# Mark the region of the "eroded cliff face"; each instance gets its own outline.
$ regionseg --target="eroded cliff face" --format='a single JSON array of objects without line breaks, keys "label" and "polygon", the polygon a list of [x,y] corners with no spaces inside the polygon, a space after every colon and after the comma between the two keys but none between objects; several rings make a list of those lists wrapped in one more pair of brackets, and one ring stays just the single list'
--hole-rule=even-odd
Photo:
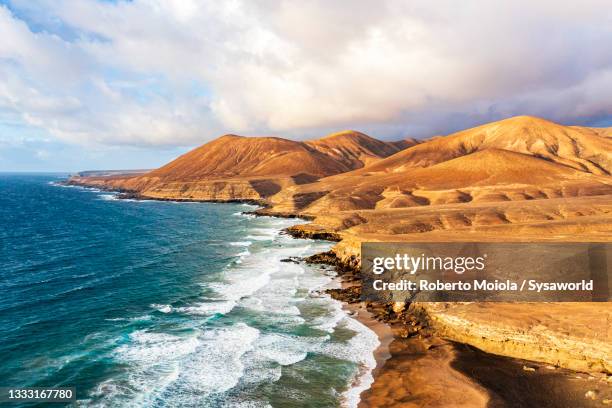
[{"label": "eroded cliff face", "polygon": [[98,177],[73,177],[67,182],[71,184],[94,187],[122,192],[145,199],[173,200],[218,201],[239,201],[256,202],[267,206],[267,199],[282,190],[296,184],[296,179],[292,177],[266,178],[256,177],[251,178],[217,179],[189,181],[160,181],[159,179],[147,176],[137,177],[114,177],[110,178]]},{"label": "eroded cliff face", "polygon": [[546,363],[556,366],[584,372],[604,372],[612,375],[612,343],[610,339],[612,335],[612,310],[607,304],[589,303],[416,303],[410,307],[425,313],[431,326],[442,336],[462,343],[466,343],[490,353]]},{"label": "eroded cliff face", "polygon": [[[405,313],[421,316],[439,337],[471,345],[489,353],[510,357],[540,362],[581,372],[600,372],[612,375],[612,309],[607,303],[444,303],[417,302],[409,305],[403,304],[392,304],[392,310],[400,316]],[[360,240],[355,237],[349,237],[339,242],[332,250],[334,262],[345,268],[353,269],[358,268],[360,261]]]},{"label": "eroded cliff face", "polygon": [[[405,313],[422,316],[438,335],[447,339],[471,345],[489,353],[539,362],[578,371],[612,373],[612,310],[608,303],[415,303],[410,305],[394,304],[391,309],[400,316]],[[443,242],[472,240],[476,242],[557,241],[609,241],[612,234],[612,195],[585,199],[566,200],[563,204],[565,218],[557,223],[543,222],[541,218],[530,216],[529,208],[524,209],[526,216],[490,230],[478,227],[453,227],[449,223],[446,229],[431,230],[427,233],[391,234],[393,220],[378,219],[375,229],[364,229],[371,215],[363,212],[345,215],[353,222],[339,220],[329,215],[317,217],[310,223],[292,227],[291,232],[299,237],[320,237],[328,231],[339,241],[325,260],[358,274],[361,256],[361,242],[369,241]],[[547,208],[546,203],[529,201],[527,207],[534,206],[541,212],[559,213],[556,204]],[[343,294],[347,299],[359,299],[359,292]],[[415,214],[403,212],[403,218],[414,218]],[[438,211],[451,211],[448,207]],[[497,208],[502,213],[507,209]],[[364,222],[355,223],[356,218]]]}]

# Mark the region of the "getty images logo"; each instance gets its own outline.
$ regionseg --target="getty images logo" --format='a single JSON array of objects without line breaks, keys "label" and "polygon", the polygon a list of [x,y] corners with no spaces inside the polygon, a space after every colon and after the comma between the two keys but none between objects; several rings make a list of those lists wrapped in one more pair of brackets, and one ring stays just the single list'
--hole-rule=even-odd
[{"label": "getty images logo", "polygon": [[372,272],[378,276],[388,270],[403,271],[413,275],[420,271],[427,271],[431,270],[440,271],[452,271],[458,274],[462,274],[468,271],[481,271],[485,269],[487,255],[475,257],[451,257],[429,256],[422,254],[419,256],[412,256],[408,254],[397,254],[393,257],[376,257],[372,259],[373,265]]}]

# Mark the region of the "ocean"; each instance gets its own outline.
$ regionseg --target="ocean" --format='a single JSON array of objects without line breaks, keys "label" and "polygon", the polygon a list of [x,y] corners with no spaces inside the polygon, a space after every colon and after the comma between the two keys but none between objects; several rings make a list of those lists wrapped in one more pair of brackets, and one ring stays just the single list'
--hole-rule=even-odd
[{"label": "ocean", "polygon": [[150,201],[119,200],[114,193],[56,184],[67,176],[59,174],[0,174],[0,370],[1,386],[76,387],[77,401],[71,406],[130,407],[312,407],[357,406],[359,393],[371,384],[377,335],[342,310],[340,303],[321,293],[323,289],[335,285],[330,267],[281,262],[285,257],[309,255],[329,249],[329,242],[294,239],[280,232],[298,221],[242,214],[255,207],[243,204],[185,203]]}]

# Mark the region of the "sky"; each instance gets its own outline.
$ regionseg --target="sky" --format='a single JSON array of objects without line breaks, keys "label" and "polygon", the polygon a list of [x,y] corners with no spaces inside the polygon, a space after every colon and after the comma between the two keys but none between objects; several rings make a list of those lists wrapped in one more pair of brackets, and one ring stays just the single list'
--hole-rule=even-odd
[{"label": "sky", "polygon": [[247,135],[273,135],[297,140],[319,137],[336,130],[355,129],[384,140],[439,135],[515,115],[529,114],[566,124],[612,127],[612,9],[608,0],[572,2],[540,0],[475,1],[345,0],[253,1],[145,0],[123,1],[67,0],[0,0],[0,171],[68,171],[157,167],[191,148],[228,133]]}]

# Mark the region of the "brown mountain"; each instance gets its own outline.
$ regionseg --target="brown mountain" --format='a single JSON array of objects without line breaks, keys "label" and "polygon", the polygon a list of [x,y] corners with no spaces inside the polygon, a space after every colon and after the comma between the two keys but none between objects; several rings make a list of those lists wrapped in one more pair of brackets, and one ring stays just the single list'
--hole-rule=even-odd
[{"label": "brown mountain", "polygon": [[389,156],[411,145],[408,140],[396,142],[385,142],[378,140],[359,132],[349,130],[331,134],[320,139],[304,142],[308,145],[332,158],[346,167],[346,171],[353,170],[375,162],[381,159]]},{"label": "brown mountain", "polygon": [[222,178],[271,176],[292,176],[303,174],[320,177],[336,174],[363,167],[364,163],[387,157],[399,151],[398,147],[378,140],[359,132],[351,131],[342,131],[313,141],[301,142],[274,137],[247,137],[232,135],[226,135],[205,144],[183,155],[166,165],[149,173],[147,177],[156,177],[165,181],[196,180]]},{"label": "brown mountain", "polygon": [[612,194],[612,178],[579,171],[572,168],[524,154],[498,149],[488,149],[423,168],[412,168],[399,172],[388,172],[362,174],[354,172],[326,178],[282,192],[272,198],[278,211],[301,211],[310,215],[326,212],[390,208],[404,208],[417,206],[459,203],[509,201]]},{"label": "brown mountain", "polygon": [[542,119],[522,116],[488,124],[447,136],[430,139],[354,171],[333,176],[280,193],[273,201],[278,209],[284,211],[302,211],[313,215],[325,209],[343,211],[349,210],[411,207],[421,205],[522,200],[595,195],[612,193],[612,179],[608,176],[612,168],[612,139],[602,135],[603,131],[587,128],[562,126]]},{"label": "brown mountain", "polygon": [[612,240],[612,178],[609,174],[612,155],[610,130],[559,125],[545,120],[531,117],[516,117],[470,129],[447,136],[432,138],[365,167],[346,173],[326,177],[312,183],[288,188],[269,198],[272,207],[263,212],[298,213],[315,217],[314,222],[296,227],[299,234],[334,233],[344,240],[334,249],[340,258],[346,259],[359,254],[359,243],[366,240],[400,241],[473,240]]},{"label": "brown mountain", "polygon": [[[359,266],[362,243],[369,241],[446,242],[587,241],[611,242],[612,238],[612,132],[608,129],[563,126],[537,118],[517,117],[426,141],[358,170],[321,179],[314,183],[292,187],[272,197],[274,211],[305,214],[315,218],[312,222],[290,228],[296,236],[317,237],[332,236],[340,241],[333,249],[337,262],[347,267]],[[491,353],[543,362],[576,370],[612,372],[611,348],[605,337],[609,307],[601,303],[529,303],[423,303],[410,305],[419,313],[423,313],[438,333],[449,339],[468,344]],[[400,310],[405,306],[394,304]]]},{"label": "brown mountain", "polygon": [[537,157],[590,173],[609,175],[612,171],[612,141],[609,130],[560,125],[543,119],[527,116],[519,116],[465,130],[445,137],[438,137],[407,149],[398,154],[364,168],[363,172],[372,172],[383,171],[392,172],[414,167],[426,167],[477,151],[493,148],[517,152]]},{"label": "brown mountain", "polygon": [[[85,177],[73,181],[131,190],[148,197],[161,198],[214,200],[255,199],[267,198],[277,211],[302,211],[312,215],[326,208],[340,211],[381,208],[398,208],[445,203],[520,200],[601,194],[609,190],[612,167],[612,140],[610,129],[564,126],[536,117],[520,116],[480,126],[443,137],[436,137],[417,144],[413,139],[388,144],[356,131],[342,131],[313,141],[301,142],[272,137],[246,137],[227,135],[196,148],[161,168],[137,177]],[[408,149],[400,150],[400,146],[411,145]]]},{"label": "brown mountain", "polygon": [[233,135],[225,135],[201,146],[183,155],[166,165],[149,173],[148,177],[157,177],[161,180],[168,181],[195,180],[222,178],[264,176],[290,176],[303,173],[320,177],[340,173],[347,170],[345,166],[327,155],[303,143],[274,137],[245,137]]},{"label": "brown mountain", "polygon": [[415,138],[409,137],[406,138],[402,140],[389,142],[389,143],[398,148],[398,150],[403,150],[407,148],[411,147],[422,142],[422,140],[419,140]]},{"label": "brown mountain", "polygon": [[162,198],[213,200],[258,199],[270,196],[290,185],[309,183],[323,177],[338,174],[362,167],[399,151],[399,147],[354,131],[345,131],[329,135],[321,139],[305,142],[293,141],[275,137],[246,137],[234,135],[225,135],[188,152],[163,167],[135,177],[75,177],[72,181],[98,185],[110,188],[129,190],[148,197]]}]

